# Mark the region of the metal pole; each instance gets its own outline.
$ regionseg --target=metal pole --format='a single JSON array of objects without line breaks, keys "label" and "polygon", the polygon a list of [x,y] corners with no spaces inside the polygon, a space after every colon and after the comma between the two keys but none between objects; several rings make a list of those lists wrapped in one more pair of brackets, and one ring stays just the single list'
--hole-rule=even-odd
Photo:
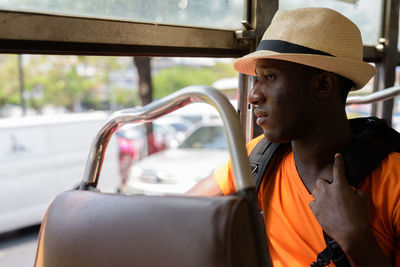
[{"label": "metal pole", "polygon": [[[399,5],[399,0],[386,0],[384,5],[383,28],[383,33],[384,39],[382,40],[384,45],[384,53],[382,62],[377,64],[377,75],[375,85],[377,90],[383,90],[384,88],[393,87],[395,80],[395,71],[398,61],[398,53],[397,49],[398,37]],[[379,117],[386,119],[387,123],[391,125],[394,100],[390,99],[382,103],[378,103],[373,109],[373,113]]]},{"label": "metal pole", "polygon": [[[394,85],[395,79],[395,71],[397,64],[397,57],[394,55],[397,55],[398,32],[399,12],[399,0],[388,0],[386,8],[386,13],[387,15],[385,23],[385,37],[388,42],[387,46],[387,50],[384,59],[385,76],[384,81],[384,88],[390,87]],[[392,121],[392,116],[394,104],[394,100],[393,99],[383,102],[382,117],[386,119],[390,126]]]}]

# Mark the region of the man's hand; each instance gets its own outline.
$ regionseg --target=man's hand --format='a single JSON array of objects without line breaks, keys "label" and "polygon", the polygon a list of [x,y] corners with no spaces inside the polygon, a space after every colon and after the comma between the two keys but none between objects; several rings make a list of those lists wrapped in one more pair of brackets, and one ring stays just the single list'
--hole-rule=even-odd
[{"label": "man's hand", "polygon": [[335,239],[347,255],[353,267],[354,266],[392,266],[382,251],[373,235],[369,221],[367,199],[363,192],[350,186],[345,175],[345,167],[343,159],[340,154],[336,154],[334,159],[333,176],[333,181],[330,183],[323,179],[317,179],[316,186],[312,193],[314,200],[309,203],[311,209],[324,231],[330,236]]},{"label": "man's hand", "polygon": [[367,205],[367,202],[363,192],[350,186],[346,179],[344,161],[340,154],[335,155],[333,170],[333,179],[331,184],[327,181],[323,179],[317,179],[316,186],[312,193],[314,200],[309,204],[315,216],[326,233],[336,240],[339,244],[346,241],[353,236],[369,230],[370,228]]}]

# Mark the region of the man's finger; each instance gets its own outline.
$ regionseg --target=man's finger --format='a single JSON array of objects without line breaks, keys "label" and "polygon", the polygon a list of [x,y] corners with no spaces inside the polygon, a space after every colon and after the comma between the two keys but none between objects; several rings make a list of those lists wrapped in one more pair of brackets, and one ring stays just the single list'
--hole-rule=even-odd
[{"label": "man's finger", "polygon": [[312,197],[313,195],[314,200],[318,199],[319,194],[319,190],[318,189],[314,189],[312,192]]},{"label": "man's finger", "polygon": [[321,190],[323,191],[327,185],[331,184],[330,183],[329,181],[323,178],[319,178],[316,180],[315,187],[316,185],[316,189]]},{"label": "man's finger", "polygon": [[344,161],[342,156],[340,153],[336,153],[335,156],[334,160],[333,175],[333,179],[332,183],[339,182],[348,182],[346,181],[345,166]]},{"label": "man's finger", "polygon": [[309,203],[309,206],[313,213],[315,214],[317,211],[316,205],[316,201],[315,200],[311,200]]}]

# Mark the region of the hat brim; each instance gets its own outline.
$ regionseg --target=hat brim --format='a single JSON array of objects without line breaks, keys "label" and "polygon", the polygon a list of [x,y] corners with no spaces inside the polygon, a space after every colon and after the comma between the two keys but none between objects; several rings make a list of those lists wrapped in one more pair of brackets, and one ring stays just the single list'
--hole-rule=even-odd
[{"label": "hat brim", "polygon": [[259,50],[261,51],[256,51],[236,60],[233,65],[236,70],[242,73],[255,76],[256,59],[268,59],[266,58],[288,61],[313,67],[335,73],[349,79],[354,82],[355,85],[352,90],[360,89],[365,86],[368,82],[375,74],[375,67],[365,62],[358,60],[348,59],[330,56],[306,54],[301,54],[279,53],[267,50]]}]

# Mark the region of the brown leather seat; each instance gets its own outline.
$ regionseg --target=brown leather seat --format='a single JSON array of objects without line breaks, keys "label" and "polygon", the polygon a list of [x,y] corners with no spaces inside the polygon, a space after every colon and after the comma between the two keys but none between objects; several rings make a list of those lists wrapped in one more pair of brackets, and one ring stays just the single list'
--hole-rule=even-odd
[{"label": "brown leather seat", "polygon": [[91,266],[102,267],[108,266],[167,267],[188,266],[192,267],[257,266],[257,261],[254,237],[250,223],[248,207],[246,203],[242,198],[234,196],[207,198],[181,197],[133,196],[100,193],[85,191],[68,191],[59,195],[54,201],[49,208],[41,228],[35,267],[82,267]]}]

